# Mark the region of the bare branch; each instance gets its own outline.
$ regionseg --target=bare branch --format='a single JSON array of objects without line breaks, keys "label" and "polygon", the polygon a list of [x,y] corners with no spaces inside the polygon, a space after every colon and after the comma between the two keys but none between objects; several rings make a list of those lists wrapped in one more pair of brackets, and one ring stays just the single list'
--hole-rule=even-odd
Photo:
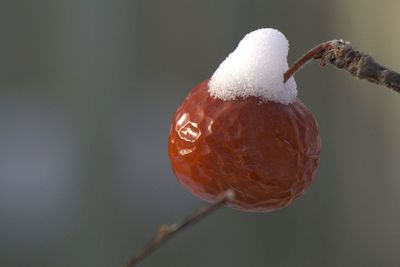
[{"label": "bare branch", "polygon": [[371,82],[388,87],[399,93],[400,93],[400,74],[389,69],[379,64],[370,56],[364,53],[358,51],[351,46],[350,43],[342,40],[333,40],[322,43],[311,50],[302,57],[285,72],[284,79],[285,82],[292,76],[307,62],[312,59],[319,59],[321,66],[325,66],[326,64],[330,64],[340,69],[344,69],[350,73],[355,77],[361,79],[365,79]]},{"label": "bare branch", "polygon": [[169,225],[163,225],[159,228],[158,232],[155,237],[144,246],[137,255],[132,258],[124,267],[131,267],[136,266],[136,264],[149,255],[156,249],[166,241],[179,232],[189,226],[194,224],[207,216],[225,204],[225,203],[234,199],[234,191],[230,189],[224,192],[218,196],[214,203],[208,205],[198,210],[184,219],[180,222]]},{"label": "bare branch", "polygon": [[[365,79],[371,82],[388,87],[400,93],[400,74],[389,69],[375,62],[372,57],[356,50],[349,43],[342,40],[332,40],[320,44],[305,54],[286,71],[284,75],[284,82],[294,75],[299,69],[312,59],[316,59],[320,60],[321,67],[330,64],[340,69],[344,69],[350,73],[355,77],[361,79]],[[204,218],[227,202],[234,199],[234,190],[227,190],[218,197],[215,202],[200,209],[180,222],[169,225],[162,225],[159,229],[155,237],[144,246],[137,255],[132,258],[124,267],[132,267],[151,254],[156,249],[162,245],[166,241],[182,230]]]}]

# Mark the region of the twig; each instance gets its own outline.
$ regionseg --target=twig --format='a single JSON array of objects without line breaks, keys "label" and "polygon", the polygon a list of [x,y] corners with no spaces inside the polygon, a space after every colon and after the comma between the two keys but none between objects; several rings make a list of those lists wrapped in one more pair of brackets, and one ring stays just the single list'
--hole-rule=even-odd
[{"label": "twig", "polygon": [[351,46],[350,43],[342,40],[333,40],[322,43],[311,50],[302,57],[285,72],[284,79],[285,82],[305,64],[312,59],[319,59],[321,66],[325,66],[328,63],[340,69],[344,69],[350,73],[355,77],[361,79],[365,79],[371,82],[388,87],[399,93],[400,93],[400,74],[389,69],[379,64],[370,56],[364,53],[358,51]]},{"label": "twig", "polygon": [[[342,40],[332,40],[320,44],[305,54],[286,71],[284,75],[284,82],[294,75],[300,68],[312,59],[320,59],[320,66],[324,66],[328,63],[340,69],[343,69],[349,72],[355,77],[361,79],[365,79],[371,82],[388,87],[400,93],[400,74],[393,71],[375,62],[372,57],[356,50],[349,43]],[[187,227],[197,222],[219,208],[225,203],[234,199],[234,190],[227,190],[218,197],[215,202],[200,209],[179,223],[168,225],[162,225],[159,229],[155,237],[144,246],[137,255],[132,258],[124,267],[132,267],[149,255],[162,244],[176,234]]]},{"label": "twig", "polygon": [[124,267],[132,267],[149,255],[162,244],[176,234],[187,227],[194,224],[207,216],[225,204],[225,203],[234,199],[234,191],[230,189],[224,192],[218,196],[214,203],[208,205],[200,209],[194,213],[190,215],[180,222],[169,225],[163,225],[159,228],[158,232],[155,237],[144,246],[137,255],[132,258]]}]

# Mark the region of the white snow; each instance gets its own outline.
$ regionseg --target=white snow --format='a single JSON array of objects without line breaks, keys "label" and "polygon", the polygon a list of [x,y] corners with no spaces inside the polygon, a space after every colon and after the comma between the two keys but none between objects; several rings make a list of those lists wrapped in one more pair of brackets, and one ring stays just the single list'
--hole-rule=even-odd
[{"label": "white snow", "polygon": [[272,101],[287,104],[291,103],[295,100],[297,93],[297,86],[293,77],[283,84],[283,77],[284,73],[288,68],[287,57],[289,46],[288,40],[282,33],[277,30],[269,28],[263,28],[252,32],[246,35],[240,42],[237,48],[222,62],[209,81],[209,93],[214,97],[226,100],[230,100],[252,96],[258,97],[265,101]]}]

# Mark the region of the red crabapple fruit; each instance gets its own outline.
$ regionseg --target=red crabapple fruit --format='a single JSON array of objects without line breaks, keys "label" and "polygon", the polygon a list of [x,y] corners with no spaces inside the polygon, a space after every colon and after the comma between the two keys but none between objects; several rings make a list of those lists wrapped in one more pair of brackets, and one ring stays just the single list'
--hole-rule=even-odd
[{"label": "red crabapple fruit", "polygon": [[179,181],[195,195],[207,201],[213,202],[221,193],[229,189],[235,190],[235,198],[226,205],[240,210],[264,212],[271,211],[287,206],[307,190],[315,177],[319,163],[321,142],[317,124],[312,114],[298,98],[296,84],[292,77],[284,84],[283,74],[288,68],[287,61],[288,41],[279,31],[272,29],[260,29],[246,35],[236,48],[219,67],[210,79],[200,83],[189,93],[173,117],[169,138],[169,156],[173,170]]}]

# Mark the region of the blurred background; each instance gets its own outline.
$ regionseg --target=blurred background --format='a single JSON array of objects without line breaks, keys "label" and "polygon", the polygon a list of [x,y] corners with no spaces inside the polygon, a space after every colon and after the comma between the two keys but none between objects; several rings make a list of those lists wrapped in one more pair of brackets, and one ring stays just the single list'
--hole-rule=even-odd
[{"label": "blurred background", "polygon": [[[0,0],[0,265],[9,267],[120,266],[152,236],[160,224],[174,222],[205,203],[193,196],[177,182],[170,168],[167,153],[167,140],[172,114],[192,87],[210,76],[246,33],[262,27],[274,27],[283,32],[291,42],[289,63],[321,41],[337,38],[349,40],[358,48],[372,55],[380,62],[400,71],[399,1],[338,0],[334,1],[246,1],[242,0],[200,1],[155,1],[88,0],[28,1]],[[349,74],[328,67],[322,70],[315,61],[296,75],[300,97],[314,113],[319,122],[323,143],[321,162],[317,178],[307,194],[286,209],[266,214],[246,213],[228,209],[222,209],[186,232],[181,234],[143,262],[140,266],[230,266],[400,266],[400,164],[400,95],[366,82],[353,79]]]}]

